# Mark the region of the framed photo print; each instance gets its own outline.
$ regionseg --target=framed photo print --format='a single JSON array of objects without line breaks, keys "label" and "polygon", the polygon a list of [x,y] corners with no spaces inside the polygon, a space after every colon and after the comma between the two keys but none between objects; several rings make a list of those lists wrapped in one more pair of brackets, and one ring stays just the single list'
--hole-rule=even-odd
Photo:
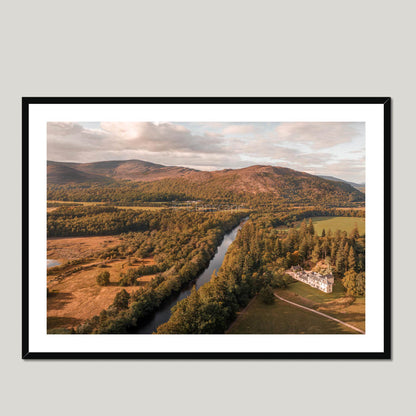
[{"label": "framed photo print", "polygon": [[37,98],[23,98],[23,359],[32,358],[321,358],[391,358],[390,196],[390,98],[360,98]]}]

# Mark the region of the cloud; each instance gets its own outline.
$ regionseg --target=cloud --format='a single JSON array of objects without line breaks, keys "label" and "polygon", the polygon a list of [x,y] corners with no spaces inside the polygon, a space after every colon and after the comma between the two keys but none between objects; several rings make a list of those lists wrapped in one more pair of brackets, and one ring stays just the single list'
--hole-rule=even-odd
[{"label": "cloud", "polygon": [[111,134],[112,138],[124,149],[142,149],[156,152],[163,151],[194,151],[211,153],[220,150],[221,141],[217,136],[213,135],[205,136],[192,134],[190,130],[183,126],[170,123],[165,123],[157,124],[149,122],[121,123],[112,123],[101,123],[102,129]]},{"label": "cloud", "polygon": [[277,123],[190,123],[114,122],[90,123],[50,122],[48,126],[48,160],[74,162],[90,162],[104,160],[116,160],[139,159],[161,164],[191,167],[202,170],[213,170],[227,168],[239,168],[257,164],[283,166],[312,173],[335,176],[352,181],[364,181],[364,123]]},{"label": "cloud", "polygon": [[225,127],[221,132],[225,135],[244,135],[251,134],[256,132],[256,128],[255,125],[251,124],[235,124],[237,125],[232,125]]},{"label": "cloud", "polygon": [[350,123],[346,122],[286,122],[278,125],[275,129],[276,136],[279,141],[285,143],[299,143],[307,145],[312,149],[320,149],[329,148],[343,143],[347,143],[358,137],[364,137],[364,133],[365,123],[355,122]]}]

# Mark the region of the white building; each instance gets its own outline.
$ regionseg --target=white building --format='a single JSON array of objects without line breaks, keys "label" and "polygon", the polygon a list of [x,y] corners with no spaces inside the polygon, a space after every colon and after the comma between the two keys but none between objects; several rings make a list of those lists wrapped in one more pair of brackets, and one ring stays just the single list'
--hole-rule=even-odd
[{"label": "white building", "polygon": [[333,288],[334,280],[332,273],[324,275],[316,272],[303,270],[300,266],[292,266],[291,269],[285,272],[295,279],[304,283],[305,283],[326,293],[331,293]]}]

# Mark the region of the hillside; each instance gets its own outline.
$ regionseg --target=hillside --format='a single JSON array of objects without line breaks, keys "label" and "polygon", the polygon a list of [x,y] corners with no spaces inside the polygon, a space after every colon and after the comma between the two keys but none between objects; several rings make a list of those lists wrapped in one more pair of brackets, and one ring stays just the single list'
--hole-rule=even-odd
[{"label": "hillside", "polygon": [[333,181],[338,182],[343,182],[347,183],[357,189],[362,192],[365,192],[365,183],[358,184],[358,183],[346,181],[332,176],[318,175],[320,177],[324,179]]},{"label": "hillside", "polygon": [[[133,161],[116,161],[89,163],[88,164],[48,162],[48,199],[54,200],[95,201],[105,201],[129,203],[183,200],[200,200],[214,202],[247,203],[251,204],[280,202],[343,205],[353,202],[364,201],[364,195],[346,182],[337,182],[287,168],[268,166],[253,166],[245,168],[206,172],[180,167],[158,165],[151,162]],[[66,187],[67,184],[80,184],[87,181],[89,188],[85,185]],[[105,181],[109,182],[107,186],[102,186]]]},{"label": "hillside", "polygon": [[195,172],[184,177],[163,180],[145,184],[142,189],[145,193],[166,192],[173,189],[184,194],[189,199],[209,199],[243,201],[248,199],[252,200],[260,196],[264,199],[275,200],[284,200],[288,202],[327,202],[334,203],[338,200],[343,202],[364,201],[364,195],[349,184],[342,182],[329,181],[316,176],[286,168],[269,166],[251,166],[251,167],[233,170],[229,169],[210,172]]},{"label": "hillside", "polygon": [[57,162],[48,162],[47,169],[47,178],[48,184],[58,184],[81,183],[89,182],[96,183],[107,183],[112,181],[110,179],[103,176],[81,171],[75,168],[71,167],[66,164],[61,164]]},{"label": "hillside", "polygon": [[[59,166],[81,172],[88,175],[93,175],[98,182],[100,177],[104,177],[116,180],[145,181],[150,181],[183,176],[196,171],[188,168],[172,166],[165,166],[149,162],[137,160],[128,160],[124,161],[107,161],[88,163],[48,162],[48,165]],[[61,183],[66,183],[70,182],[67,177],[64,168],[62,171],[54,174],[55,184],[61,179]],[[85,178],[93,178],[89,176]]]}]

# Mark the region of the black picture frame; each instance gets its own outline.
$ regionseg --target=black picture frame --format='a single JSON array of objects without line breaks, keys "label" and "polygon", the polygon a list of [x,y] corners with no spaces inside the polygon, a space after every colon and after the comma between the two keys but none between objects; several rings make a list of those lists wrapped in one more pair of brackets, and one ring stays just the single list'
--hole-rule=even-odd
[{"label": "black picture frame", "polygon": [[[387,97],[137,97],[22,97],[22,104],[22,359],[29,359],[361,359],[392,359],[392,340],[391,323],[392,319],[391,300],[391,140],[391,98]],[[29,111],[30,104],[379,104],[383,105],[384,120],[384,231],[384,352],[252,352],[248,353],[234,352],[201,353],[197,352],[188,353],[178,352],[147,353],[143,352],[34,352],[29,350],[29,327],[30,323],[29,308],[29,192],[30,183],[29,172]]]}]

